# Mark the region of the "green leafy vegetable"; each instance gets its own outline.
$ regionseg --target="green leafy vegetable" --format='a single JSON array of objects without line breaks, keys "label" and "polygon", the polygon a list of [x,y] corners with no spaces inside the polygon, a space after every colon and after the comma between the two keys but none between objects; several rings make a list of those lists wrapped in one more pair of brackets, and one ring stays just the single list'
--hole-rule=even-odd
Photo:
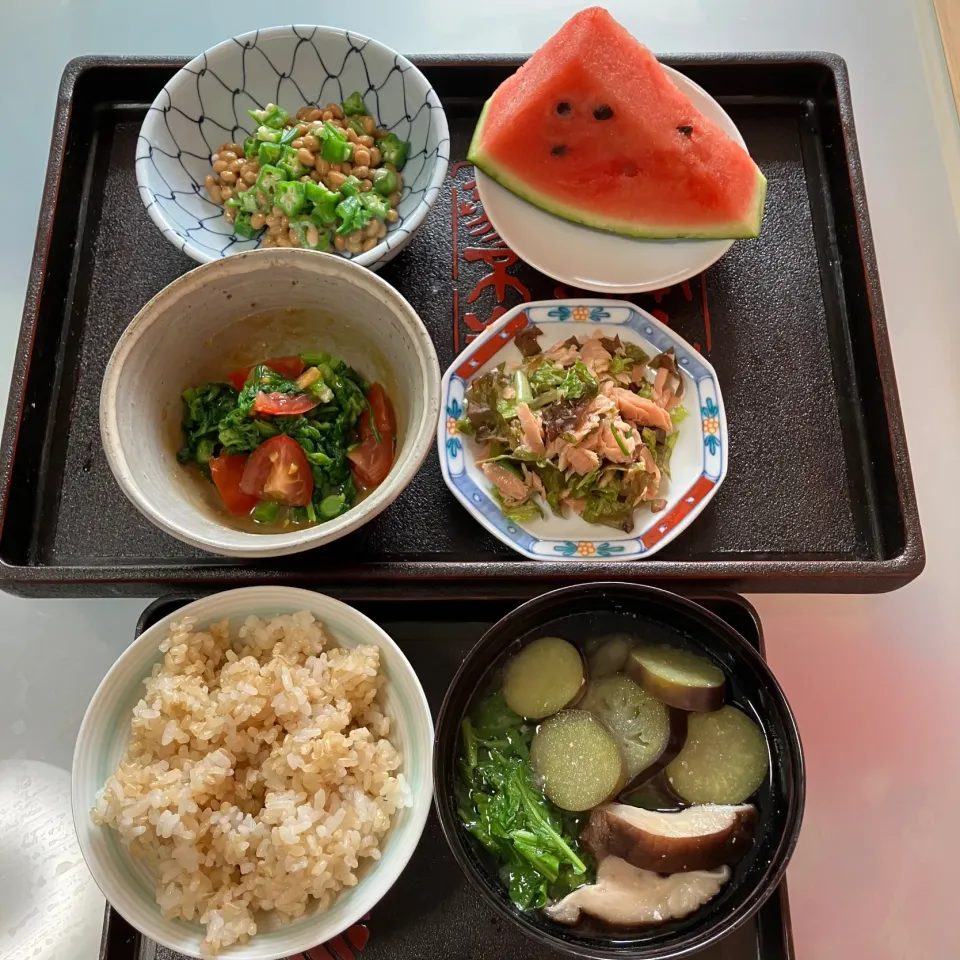
[{"label": "green leafy vegetable", "polygon": [[[265,439],[282,434],[292,437],[304,450],[314,478],[313,502],[297,512],[291,507],[286,516],[290,522],[329,520],[350,508],[356,500],[357,494],[347,457],[359,418],[369,412],[366,395],[369,385],[355,370],[325,352],[301,356],[305,363],[318,369],[319,377],[304,389],[262,364],[253,367],[243,388],[239,393],[228,383],[214,383],[184,391],[185,414],[183,420],[185,443],[178,455],[182,462],[204,463],[220,453],[252,453]],[[257,394],[261,392],[294,395],[308,393],[320,401],[320,405],[302,415],[265,415],[254,412]],[[270,522],[267,514],[262,511],[256,520]]]},{"label": "green leafy vegetable", "polygon": [[510,711],[499,692],[483,700],[462,724],[462,749],[455,791],[458,814],[465,828],[496,860],[512,901],[523,910],[543,907],[548,901],[592,880],[594,873],[591,860],[581,851],[577,839],[582,825],[581,817],[564,815],[548,801],[534,783],[529,764],[529,747],[535,728]]},{"label": "green leafy vegetable", "polygon": [[563,380],[557,386],[557,390],[562,398],[570,400],[578,399],[588,394],[593,395],[597,390],[597,381],[583,362],[578,359],[567,372]]},{"label": "green leafy vegetable", "polygon": [[220,383],[211,383],[199,388],[191,388],[183,392],[185,411],[182,423],[185,443],[178,453],[178,458],[182,463],[193,462],[202,462],[198,455],[198,448],[202,440],[216,440],[220,423],[235,407],[238,395],[236,390],[230,384]]},{"label": "green leafy vegetable", "polygon": [[562,511],[560,501],[560,494],[563,488],[564,482],[563,474],[555,465],[549,464],[533,467],[544,486],[545,498],[553,513],[562,517]]},{"label": "green leafy vegetable", "polygon": [[492,488],[491,495],[498,504],[504,515],[508,519],[521,523],[543,517],[543,511],[535,500],[529,499],[521,504],[509,504],[504,501],[500,493],[496,488]]}]

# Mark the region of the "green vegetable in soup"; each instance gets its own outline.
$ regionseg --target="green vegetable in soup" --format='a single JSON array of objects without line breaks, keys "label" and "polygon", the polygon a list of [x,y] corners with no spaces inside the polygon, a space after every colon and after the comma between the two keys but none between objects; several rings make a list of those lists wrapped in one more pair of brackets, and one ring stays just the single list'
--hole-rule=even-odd
[{"label": "green vegetable in soup", "polygon": [[530,745],[535,729],[510,710],[499,692],[481,701],[462,724],[462,748],[455,787],[458,816],[467,830],[495,860],[513,903],[522,910],[538,908],[594,878],[592,861],[580,849],[578,839],[583,819],[556,809],[535,785],[530,770]]}]

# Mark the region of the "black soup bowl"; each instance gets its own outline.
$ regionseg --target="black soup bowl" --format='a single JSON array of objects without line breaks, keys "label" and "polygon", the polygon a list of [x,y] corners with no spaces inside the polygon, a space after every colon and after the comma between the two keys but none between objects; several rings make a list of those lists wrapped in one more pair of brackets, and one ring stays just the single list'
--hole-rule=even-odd
[{"label": "black soup bowl", "polygon": [[[778,887],[796,843],[803,815],[805,784],[802,749],[792,712],[777,681],[759,653],[729,625],[694,602],[657,588],[625,583],[591,583],[558,589],[523,604],[492,626],[463,661],[448,690],[439,714],[434,759],[435,801],[442,829],[458,864],[491,908],[542,945],[573,956],[598,960],[672,960],[701,951],[746,924]],[[726,703],[738,707],[759,724],[766,738],[770,760],[768,777],[751,800],[758,812],[751,850],[734,866],[731,878],[714,898],[686,918],[656,926],[614,929],[588,923],[569,928],[549,920],[541,910],[522,911],[513,904],[497,872],[496,862],[462,826],[457,811],[455,784],[462,745],[461,724],[476,699],[487,693],[508,659],[527,643],[544,636],[558,636],[581,644],[591,637],[626,631],[643,642],[683,647],[708,658],[723,670],[726,677]]]}]

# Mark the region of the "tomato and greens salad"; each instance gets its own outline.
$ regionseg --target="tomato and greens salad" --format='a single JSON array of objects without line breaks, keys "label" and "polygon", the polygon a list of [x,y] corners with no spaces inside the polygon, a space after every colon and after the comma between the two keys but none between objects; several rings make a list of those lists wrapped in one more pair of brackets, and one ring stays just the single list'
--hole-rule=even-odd
[{"label": "tomato and greens salad", "polygon": [[394,456],[396,425],[391,403],[380,383],[370,384],[346,363],[323,352],[267,359],[257,365],[232,372],[224,380],[185,390],[183,396],[185,411],[182,426],[185,441],[177,456],[182,464],[195,464],[213,482],[227,510],[235,516],[249,516],[258,523],[282,527],[326,522],[349,510],[363,493],[377,487],[388,475]]}]

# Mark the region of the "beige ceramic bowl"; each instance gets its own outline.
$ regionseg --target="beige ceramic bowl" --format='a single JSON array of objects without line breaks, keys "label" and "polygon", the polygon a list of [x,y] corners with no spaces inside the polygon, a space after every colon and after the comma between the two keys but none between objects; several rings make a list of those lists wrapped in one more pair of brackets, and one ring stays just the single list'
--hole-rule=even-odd
[{"label": "beige ceramic bowl", "polygon": [[[329,543],[354,530],[384,510],[411,481],[431,445],[439,410],[439,364],[430,336],[414,310],[397,291],[373,273],[339,257],[296,249],[258,251],[236,255],[199,267],[170,284],[142,309],[121,337],[106,368],[101,394],[100,419],[102,440],[111,469],[125,495],[151,522],[184,542],[215,553],[239,557],[263,557],[290,554]],[[382,381],[395,406],[398,426],[396,459],[388,478],[363,501],[334,521],[286,533],[262,534],[231,525],[212,485],[176,460],[181,441],[182,391],[263,359],[306,351],[327,351],[353,366],[370,381]]]}]

